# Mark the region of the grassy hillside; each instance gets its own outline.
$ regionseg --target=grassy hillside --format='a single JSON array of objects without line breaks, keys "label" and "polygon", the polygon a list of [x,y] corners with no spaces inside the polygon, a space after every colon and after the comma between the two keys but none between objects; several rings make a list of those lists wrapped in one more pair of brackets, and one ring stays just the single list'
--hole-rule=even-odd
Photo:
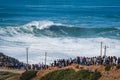
[{"label": "grassy hillside", "polygon": [[22,74],[20,77],[20,80],[32,80],[32,78],[36,77],[37,71],[31,70],[30,71],[26,71],[23,73]]},{"label": "grassy hillside", "polygon": [[[0,80],[5,80],[9,78],[12,78],[18,76],[18,74],[12,73],[10,72],[6,72],[0,71]],[[14,80],[13,78],[12,80]],[[16,80],[16,79],[15,78],[15,80]]]},{"label": "grassy hillside", "polygon": [[62,70],[57,70],[49,73],[40,79],[41,80],[98,80],[101,76],[100,72],[96,71],[94,72],[90,72],[87,70],[81,70],[76,72],[72,69],[64,69]]}]

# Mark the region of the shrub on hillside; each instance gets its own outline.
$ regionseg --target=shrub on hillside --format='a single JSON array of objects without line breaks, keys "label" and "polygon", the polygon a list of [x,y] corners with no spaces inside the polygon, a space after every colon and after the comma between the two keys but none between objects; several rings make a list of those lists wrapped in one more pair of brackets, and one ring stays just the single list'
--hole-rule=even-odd
[{"label": "shrub on hillside", "polygon": [[78,76],[78,79],[76,80],[85,80],[89,79],[90,73],[88,70],[81,70],[77,72],[76,72],[75,76],[76,74],[76,79]]},{"label": "shrub on hillside", "polygon": [[62,70],[57,70],[49,73],[40,79],[41,80],[73,80],[72,76],[73,78],[72,74],[73,76],[75,72],[73,69],[64,69]]},{"label": "shrub on hillside", "polygon": [[118,69],[120,69],[120,64],[115,67]]},{"label": "shrub on hillside", "polygon": [[41,80],[98,80],[101,76],[101,75],[98,71],[94,72],[90,72],[87,70],[81,70],[77,72],[76,72],[72,69],[65,69],[61,70],[57,70],[49,73],[40,79]]},{"label": "shrub on hillside", "polygon": [[105,71],[109,71],[111,69],[111,65],[106,65],[105,67]]},{"label": "shrub on hillside", "polygon": [[23,73],[22,74],[20,78],[20,80],[30,80],[36,76],[37,72],[38,71],[31,70],[30,71],[26,71]]},{"label": "shrub on hillside", "polygon": [[102,76],[101,73],[96,70],[96,71],[91,74],[90,76],[90,80],[97,80]]}]

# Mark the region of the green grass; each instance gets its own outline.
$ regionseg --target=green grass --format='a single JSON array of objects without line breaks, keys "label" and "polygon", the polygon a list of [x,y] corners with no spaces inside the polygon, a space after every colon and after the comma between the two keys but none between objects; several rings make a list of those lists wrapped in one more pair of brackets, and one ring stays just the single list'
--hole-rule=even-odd
[{"label": "green grass", "polygon": [[120,69],[120,64],[115,67],[118,69]]},{"label": "green grass", "polygon": [[90,72],[87,70],[81,70],[77,72],[76,72],[72,69],[65,69],[61,70],[57,70],[49,73],[40,79],[41,80],[98,80],[101,76],[100,72],[96,71],[94,72]]},{"label": "green grass", "polygon": [[4,80],[11,77],[18,75],[18,74],[7,72],[0,71],[0,80]]},{"label": "green grass", "polygon": [[90,75],[90,80],[96,80],[101,77],[101,76],[100,72],[96,71],[94,72]]},{"label": "green grass", "polygon": [[22,74],[20,77],[20,80],[30,80],[36,76],[37,72],[38,71],[31,70],[30,71],[26,71],[23,73]]},{"label": "green grass", "polygon": [[108,64],[108,65],[105,66],[105,71],[109,71],[110,70],[112,66]]}]

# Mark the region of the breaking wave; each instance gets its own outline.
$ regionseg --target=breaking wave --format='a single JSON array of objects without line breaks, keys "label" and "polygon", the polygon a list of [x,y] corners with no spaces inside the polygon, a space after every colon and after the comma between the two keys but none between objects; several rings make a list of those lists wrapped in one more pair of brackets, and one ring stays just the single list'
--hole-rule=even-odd
[{"label": "breaking wave", "polygon": [[32,35],[38,37],[44,36],[51,37],[76,37],[80,38],[101,37],[114,38],[118,38],[116,39],[120,38],[120,29],[118,28],[85,28],[76,26],[75,28],[75,26],[71,26],[65,25],[59,23],[55,23],[51,21],[35,21],[31,22],[22,26],[12,27],[8,26],[10,27],[0,27],[0,36],[9,36],[24,35]]}]

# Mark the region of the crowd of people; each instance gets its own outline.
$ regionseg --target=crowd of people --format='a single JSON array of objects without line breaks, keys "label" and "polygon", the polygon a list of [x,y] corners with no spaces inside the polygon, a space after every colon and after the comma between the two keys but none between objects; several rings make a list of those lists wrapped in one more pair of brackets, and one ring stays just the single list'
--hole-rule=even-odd
[{"label": "crowd of people", "polygon": [[46,65],[42,63],[40,64],[41,63],[37,64],[31,64],[33,65],[22,63],[24,62],[20,62],[16,59],[8,56],[6,56],[2,53],[0,53],[0,67],[4,67],[10,69],[24,69],[29,70],[27,69],[39,70],[48,69],[50,67],[57,67],[61,68],[74,64],[84,65],[88,66],[93,65],[104,65],[108,64],[113,65],[120,65],[120,57],[117,58],[116,56],[106,56],[100,57],[102,56],[94,57],[78,57],[71,59],[73,58],[65,59],[59,59],[52,61],[54,62],[49,65]]},{"label": "crowd of people", "polygon": [[18,60],[14,58],[7,56],[0,52],[0,68],[14,69],[17,69],[22,70],[20,69],[26,70],[33,69],[34,70],[38,70],[47,69],[49,66],[42,63],[43,64],[38,63],[40,64],[31,64],[33,65],[29,64],[28,64],[21,62]]},{"label": "crowd of people", "polygon": [[53,61],[55,62],[50,65],[52,66],[59,67],[60,68],[68,66],[72,64],[77,64],[90,66],[91,65],[104,65],[108,64],[113,65],[120,65],[120,57],[118,58],[115,56],[102,56],[104,57],[99,56],[97,57],[77,57],[73,59],[72,58],[68,59],[60,59]]},{"label": "crowd of people", "polygon": [[40,70],[47,69],[51,66],[47,65],[43,64],[44,63],[40,64],[41,63],[37,64],[33,64],[29,65],[31,64],[26,65],[26,68],[24,69],[28,70],[32,69],[33,70]]}]

